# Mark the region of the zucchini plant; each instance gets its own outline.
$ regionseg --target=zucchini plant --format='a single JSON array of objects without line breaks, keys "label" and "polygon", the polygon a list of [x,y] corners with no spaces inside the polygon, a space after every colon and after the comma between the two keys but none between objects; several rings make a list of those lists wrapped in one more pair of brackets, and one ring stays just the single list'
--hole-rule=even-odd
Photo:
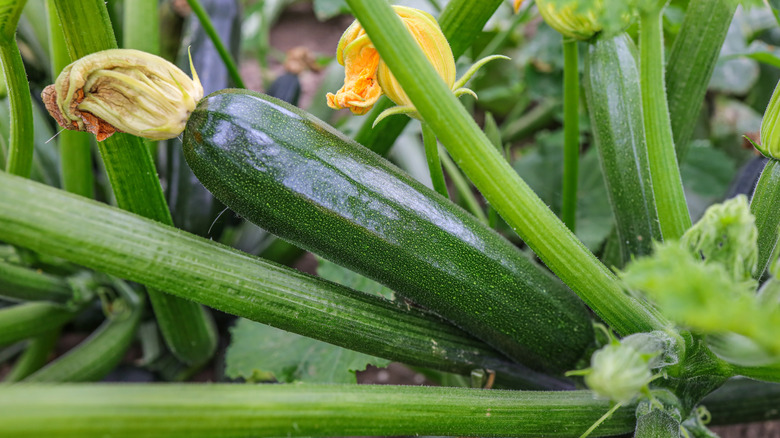
[{"label": "zucchini plant", "polygon": [[[514,1],[514,11],[499,1],[417,1],[412,8],[375,0],[312,3],[318,14],[352,13],[355,19],[333,52],[344,69],[344,88],[327,95],[327,105],[367,117],[328,124],[298,106],[302,70],[319,67],[305,52],[268,91],[280,99],[246,89],[236,61],[234,22],[235,0],[187,0],[194,16],[181,36],[182,18],[170,13],[168,1],[0,0],[0,53],[9,99],[0,144],[6,172],[0,172],[0,366],[0,437],[357,436],[361,435],[706,437],[715,435],[712,425],[777,419],[780,396],[780,269],[777,250],[780,198],[777,164],[780,90],[775,92],[761,122],[757,150],[770,159],[753,191],[727,200],[701,194],[691,176],[731,179],[699,164],[718,161],[731,170],[744,151],[724,146],[698,122],[709,82],[729,62],[780,64],[772,51],[732,54],[716,63],[731,22],[750,6],[765,17],[780,17],[769,7],[730,0],[651,1],[561,0]],[[394,361],[408,365],[439,387],[356,385],[355,372]],[[92,332],[70,351],[48,360],[68,333]],[[318,256],[317,276],[289,266],[305,251]],[[129,366],[155,383],[89,383],[119,379]],[[280,5],[244,5],[268,25]],[[57,120],[63,130],[48,146],[37,138]],[[54,121],[33,117],[41,104],[29,91],[39,91]],[[232,382],[202,384],[203,371]],[[175,54],[178,46],[180,68],[157,54]],[[465,53],[474,58],[474,68],[456,61]],[[768,68],[764,79],[777,84],[780,75]],[[39,9],[48,13],[44,25],[33,20]],[[89,133],[96,134],[98,157],[92,153]],[[402,132],[409,121],[423,136]],[[55,175],[40,159],[60,165]]]}]

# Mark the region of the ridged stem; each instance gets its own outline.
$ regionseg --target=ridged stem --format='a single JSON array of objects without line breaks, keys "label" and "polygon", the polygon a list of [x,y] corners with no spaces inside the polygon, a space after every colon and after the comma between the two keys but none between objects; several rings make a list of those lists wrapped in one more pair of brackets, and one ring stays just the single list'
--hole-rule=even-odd
[{"label": "ridged stem", "polygon": [[37,371],[46,364],[49,356],[52,352],[60,334],[60,329],[56,328],[30,340],[25,350],[16,361],[13,367],[5,377],[4,382],[17,382],[22,380],[31,374]]},{"label": "ridged stem", "polygon": [[[44,386],[19,384],[0,388],[0,437],[98,438],[110,435],[115,438],[133,437],[164,438],[200,436],[216,438],[236,437],[374,436],[420,435],[453,436],[571,437],[584,431],[610,408],[610,401],[596,398],[590,391],[536,392],[402,386],[350,385],[151,384],[139,385],[96,384]],[[633,406],[618,410],[594,432],[593,437],[615,435],[633,430],[635,419]]]},{"label": "ridged stem", "polygon": [[246,88],[242,80],[236,64],[226,47],[219,36],[207,13],[198,0],[186,0],[198,18],[204,30],[214,45],[227,69],[228,73],[236,88]]},{"label": "ridged stem", "polygon": [[[90,134],[83,132],[61,129],[57,136],[60,152],[60,158],[62,186],[67,191],[89,198],[94,198],[94,173],[92,165],[91,142]],[[52,69],[52,80],[55,80],[61,71],[72,62],[64,37],[62,25],[56,12],[56,7],[53,0],[46,0],[46,6],[49,28],[49,44]]]},{"label": "ridged stem", "polygon": [[347,0],[348,4],[367,32],[375,46],[425,121],[430,124],[440,140],[463,171],[506,221],[543,261],[556,274],[570,287],[605,321],[619,333],[624,334],[662,329],[668,326],[668,322],[647,304],[626,295],[617,279],[566,227],[509,165],[484,134],[435,71],[401,21],[387,3],[368,0]]},{"label": "ridged stem", "polygon": [[[149,149],[139,137],[118,133],[99,143],[100,152],[118,205],[122,208],[135,213],[171,225],[172,221]],[[203,363],[213,355],[216,347],[216,332],[209,315],[197,304],[153,290],[148,290],[149,297],[164,339],[176,356],[183,361],[192,365]],[[102,0],[84,0],[76,2],[68,0],[54,0],[58,15],[63,26],[66,41],[72,58],[76,59],[94,52],[117,47],[105,4]]]},{"label": "ridged stem", "polygon": [[29,84],[20,53],[12,34],[11,38],[0,37],[0,59],[7,87],[10,106],[10,136],[6,160],[6,172],[29,178],[32,167],[33,153],[33,124],[32,105]]},{"label": "ridged stem", "polygon": [[[443,33],[450,44],[455,60],[461,56],[481,33],[484,26],[502,2],[501,0],[485,0],[481,1],[467,0],[451,0],[442,12],[438,20]],[[409,118],[397,117],[389,117],[380,122],[376,127],[372,126],[374,121],[381,112],[395,105],[392,101],[383,97],[368,115],[354,139],[380,155],[386,155],[409,121]]]},{"label": "ridged stem", "polygon": [[75,315],[74,311],[63,306],[44,302],[29,302],[0,309],[0,346],[27,339],[33,338],[56,329],[68,321]]},{"label": "ridged stem", "polygon": [[446,184],[439,155],[438,146],[438,142],[435,135],[429,126],[425,122],[421,122],[423,142],[430,176],[434,190],[449,200],[449,193]]},{"label": "ridged stem", "polygon": [[473,192],[470,184],[462,174],[460,170],[457,166],[447,154],[446,150],[442,149],[440,155],[442,163],[458,193],[462,202],[465,206],[467,210],[482,222],[487,224],[488,220],[483,209]]},{"label": "ridged stem", "polygon": [[564,142],[563,185],[562,220],[573,233],[576,229],[576,219],[580,149],[579,140],[579,74],[578,45],[576,40],[565,40],[563,44],[564,62],[564,84],[563,88],[564,102]]},{"label": "ridged stem", "polygon": [[758,257],[757,268],[753,275],[755,279],[760,279],[770,264],[772,254],[777,244],[780,228],[780,189],[780,165],[777,160],[770,159],[767,163],[756,186],[751,202],[750,209],[755,218],[756,226],[758,230]]},{"label": "ridged stem", "polygon": [[0,260],[0,297],[14,301],[49,301],[65,305],[73,297],[73,293],[67,282],[62,278],[22,266],[16,265]]},{"label": "ridged stem", "polygon": [[128,286],[116,280],[115,284],[124,289],[120,294],[125,296],[132,295],[131,299],[123,299],[121,302],[126,308],[114,315],[109,316],[91,335],[65,354],[24,379],[25,382],[74,382],[97,381],[106,376],[122,359],[135,336],[142,315],[144,311],[144,300],[136,295]]},{"label": "ridged stem", "polygon": [[664,239],[673,240],[679,239],[692,224],[686,201],[675,150],[665,90],[662,24],[662,8],[658,7],[640,14],[640,29],[639,33],[640,51],[640,71],[643,113],[652,181],[661,231]]},{"label": "ridged stem", "polygon": [[729,27],[739,2],[732,0],[691,0],[681,27],[672,47],[667,65],[666,78],[667,94],[672,128],[678,161],[682,162],[688,148],[699,115],[701,111],[702,104]]},{"label": "ridged stem", "polygon": [[229,313],[354,350],[411,364],[469,375],[474,368],[494,369],[500,378],[512,384],[561,387],[555,380],[513,365],[493,350],[436,317],[331,283],[254,257],[216,243],[117,209],[0,172],[0,240],[20,244],[33,250],[64,258],[92,269],[152,287]]}]

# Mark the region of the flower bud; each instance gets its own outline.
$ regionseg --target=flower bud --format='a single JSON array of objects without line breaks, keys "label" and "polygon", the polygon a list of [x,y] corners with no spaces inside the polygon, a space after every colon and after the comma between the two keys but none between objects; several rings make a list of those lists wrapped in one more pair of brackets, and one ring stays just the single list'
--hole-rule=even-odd
[{"label": "flower bud", "polygon": [[47,109],[63,128],[94,133],[100,142],[115,132],[124,132],[154,140],[162,140],[176,137],[184,130],[187,119],[203,95],[203,89],[190,61],[193,80],[173,64],[157,56],[136,50],[124,49],[112,49],[91,54],[72,63],[61,72],[54,84],[47,87],[41,94]]},{"label": "flower bud", "polygon": [[[337,59],[345,68],[345,84],[336,94],[328,93],[327,102],[330,107],[336,109],[348,108],[354,113],[359,115],[367,113],[384,92],[393,102],[403,107],[412,107],[411,102],[387,66],[382,60],[359,22],[355,21],[344,33],[337,48]],[[454,58],[448,42],[435,19],[428,13],[412,8],[394,5],[394,9],[436,70],[450,88],[454,85],[456,72]]]},{"label": "flower bud", "polygon": [[578,2],[573,1],[563,6],[558,6],[554,0],[536,0],[539,11],[546,23],[551,27],[566,37],[581,40],[588,40],[597,33],[602,30],[597,18],[603,10],[603,0],[595,1],[595,7],[584,12],[578,11]]},{"label": "flower bud", "polygon": [[644,389],[653,378],[647,359],[631,346],[617,343],[612,343],[595,352],[591,358],[591,372],[585,375],[585,382],[589,388],[598,394],[619,403],[628,403]]},{"label": "flower bud", "polygon": [[754,144],[757,149],[766,157],[774,159],[780,159],[780,81],[774,91],[763,117],[760,129],[760,144]]}]

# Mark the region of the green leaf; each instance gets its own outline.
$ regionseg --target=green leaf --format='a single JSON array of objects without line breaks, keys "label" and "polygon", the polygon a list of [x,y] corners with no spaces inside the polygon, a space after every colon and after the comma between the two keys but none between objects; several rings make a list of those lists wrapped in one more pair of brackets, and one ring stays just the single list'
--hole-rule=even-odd
[{"label": "green leaf", "polygon": [[231,330],[232,340],[226,354],[226,365],[225,374],[231,378],[243,378],[249,381],[267,381],[274,377],[277,381],[289,383],[296,381],[315,383],[356,383],[356,371],[364,370],[368,364],[380,367],[386,366],[390,361],[370,356],[291,333],[241,318]]},{"label": "green leaf", "polygon": [[[233,378],[241,377],[253,381],[266,381],[274,378],[281,382],[288,382],[300,381],[322,383],[356,383],[355,371],[364,370],[367,364],[382,367],[386,366],[390,361],[378,358],[247,320],[242,318],[231,330],[232,340],[227,352],[226,363],[226,376]],[[317,272],[321,277],[359,291],[389,299],[394,299],[393,291],[372,280],[322,258],[318,258]]]},{"label": "green leaf", "polygon": [[[588,170],[580,172],[578,185],[577,236],[592,252],[599,248],[611,231],[614,221],[598,159],[596,148],[590,148],[581,158],[580,168]],[[563,158],[563,131],[557,131],[553,133],[543,132],[536,137],[537,147],[520,157],[514,164],[515,170],[553,211],[559,214],[561,209]]]},{"label": "green leaf", "polygon": [[720,198],[725,194],[736,172],[734,162],[722,151],[712,148],[707,141],[696,141],[691,144],[689,152],[681,166],[681,174],[684,185],[687,189],[702,197],[713,198]]},{"label": "green leaf", "polygon": [[313,5],[314,12],[318,20],[323,21],[341,14],[345,14],[350,12],[345,0],[314,0]]}]

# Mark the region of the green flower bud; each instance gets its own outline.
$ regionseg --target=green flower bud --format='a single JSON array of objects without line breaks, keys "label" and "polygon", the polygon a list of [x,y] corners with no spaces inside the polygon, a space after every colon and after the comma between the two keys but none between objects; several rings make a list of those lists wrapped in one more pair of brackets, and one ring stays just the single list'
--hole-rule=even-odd
[{"label": "green flower bud", "polygon": [[617,343],[612,343],[595,352],[591,358],[591,365],[590,372],[585,375],[585,382],[589,388],[602,397],[608,398],[618,403],[627,403],[634,399],[649,383],[653,378],[647,355],[644,355],[629,345]]},{"label": "green flower bud", "polygon": [[174,138],[183,131],[189,115],[203,96],[203,89],[190,61],[193,80],[173,64],[160,57],[136,50],[124,49],[114,49],[94,53],[75,61],[62,71],[54,84],[45,88],[42,97],[49,113],[66,129],[91,132],[101,141],[118,131],[156,140]]},{"label": "green flower bud", "polygon": [[774,91],[763,117],[760,129],[760,144],[753,144],[764,156],[774,159],[780,159],[780,84],[779,82]]},{"label": "green flower bud", "polygon": [[588,40],[601,30],[602,28],[598,21],[598,17],[601,13],[603,8],[603,0],[596,1],[594,7],[586,11],[582,12],[578,10],[578,3],[573,1],[563,6],[559,6],[554,0],[537,0],[536,2],[540,13],[547,24],[554,29],[566,37],[581,40]]}]

